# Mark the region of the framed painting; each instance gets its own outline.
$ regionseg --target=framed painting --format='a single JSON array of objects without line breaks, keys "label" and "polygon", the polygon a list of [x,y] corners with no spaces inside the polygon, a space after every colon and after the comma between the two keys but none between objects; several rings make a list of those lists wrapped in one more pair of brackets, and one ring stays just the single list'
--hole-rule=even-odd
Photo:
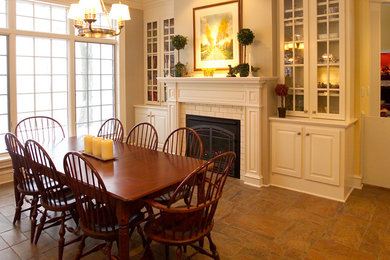
[{"label": "framed painting", "polygon": [[239,64],[241,55],[240,47],[237,38],[237,34],[241,28],[241,0],[234,0],[232,1],[225,2],[194,8],[193,11],[193,22],[194,44],[194,69],[198,71],[204,68],[228,69],[228,65],[235,66]]}]

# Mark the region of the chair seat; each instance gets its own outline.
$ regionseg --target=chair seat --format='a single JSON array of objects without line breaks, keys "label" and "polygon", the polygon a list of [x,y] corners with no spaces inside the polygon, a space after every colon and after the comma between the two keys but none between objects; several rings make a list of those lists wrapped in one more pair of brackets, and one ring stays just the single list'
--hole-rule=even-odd
[{"label": "chair seat", "polygon": [[[118,236],[119,229],[119,225],[115,216],[114,217],[114,218],[104,224],[100,223],[92,228],[85,224],[81,218],[80,221],[80,227],[85,234],[96,239],[109,240],[116,240]],[[137,225],[139,221],[140,222],[143,221],[143,214],[140,212],[131,217],[129,221],[130,228]],[[101,208],[97,211],[104,212],[103,208]],[[95,231],[97,230],[102,230],[101,232]]]},{"label": "chair seat", "polygon": [[157,217],[156,219],[147,222],[144,227],[144,230],[148,238],[152,239],[152,240],[167,244],[181,245],[195,242],[199,240],[209,233],[210,233],[214,224],[213,220],[204,230],[199,230],[199,225],[194,225],[185,230],[178,235],[177,233],[174,233],[173,229],[169,229],[163,221],[162,217]]},{"label": "chair seat", "polygon": [[[52,205],[50,206],[44,206],[47,208],[54,211],[61,211],[69,209],[76,206],[75,205],[76,201],[74,196],[70,188],[66,187],[63,187],[61,191],[61,189],[59,189],[53,193],[61,193],[63,192],[65,194],[58,194],[58,196],[55,195],[50,198],[48,205]],[[47,203],[43,203],[41,204],[45,204]]]},{"label": "chair seat", "polygon": [[[39,191],[36,183],[34,179],[30,178],[28,182],[25,183],[25,185],[22,185],[22,183],[17,184],[17,187],[18,191],[24,194],[29,195],[34,195],[39,193]],[[28,187],[27,189],[24,187]]]}]

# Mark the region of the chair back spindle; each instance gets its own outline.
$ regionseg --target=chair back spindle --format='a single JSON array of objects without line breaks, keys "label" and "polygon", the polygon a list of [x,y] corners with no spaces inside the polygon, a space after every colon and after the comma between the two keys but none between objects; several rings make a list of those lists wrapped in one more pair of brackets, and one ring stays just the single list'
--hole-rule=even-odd
[{"label": "chair back spindle", "polygon": [[47,210],[56,210],[62,207],[68,206],[67,202],[68,202],[67,196],[70,196],[65,183],[60,177],[53,162],[48,154],[42,146],[37,142],[33,140],[28,140],[25,145],[29,160],[35,179],[39,191],[41,196],[41,202]]},{"label": "chair back spindle", "polygon": [[97,137],[102,137],[105,139],[110,139],[114,141],[121,142],[123,142],[123,138],[124,134],[123,126],[120,120],[115,118],[110,118],[104,122],[99,130]]},{"label": "chair back spindle", "polygon": [[24,119],[18,123],[15,129],[16,136],[23,142],[29,139],[35,140],[41,143],[44,143],[60,141],[65,138],[65,134],[63,129],[60,123],[54,119],[49,117],[43,116],[35,116],[33,117],[29,117]]},{"label": "chair back spindle", "polygon": [[34,177],[28,165],[28,161],[26,155],[26,151],[23,145],[14,134],[8,132],[5,136],[5,141],[7,149],[11,158],[15,177],[17,183],[21,189],[27,192],[31,193],[36,191],[36,188],[34,188]]},{"label": "chair back spindle", "polygon": [[65,155],[64,160],[64,168],[67,181],[76,199],[76,204],[79,216],[80,216],[80,224],[83,225],[83,229],[86,229],[90,232],[101,233],[114,232],[117,223],[116,219],[114,203],[108,193],[104,183],[94,167],[87,161],[86,161],[84,156],[76,152],[70,152]]},{"label": "chair back spindle", "polygon": [[203,145],[199,135],[196,131],[192,129],[187,127],[182,127],[184,128],[179,128],[173,131],[167,138],[164,144],[163,148],[163,152],[190,157],[202,159],[203,155]]},{"label": "chair back spindle", "polygon": [[[161,209],[161,222],[163,227],[161,232],[167,232],[163,235],[167,238],[177,240],[186,240],[209,232],[212,228],[213,222],[213,218],[217,208],[218,202],[222,195],[223,188],[225,184],[228,174],[236,156],[234,152],[227,152],[212,159],[202,166],[197,169],[189,175],[186,178],[177,188],[171,198],[165,211]],[[177,196],[181,196],[183,192],[187,192],[187,202],[183,205],[177,205]]]},{"label": "chair back spindle", "polygon": [[157,150],[158,142],[158,136],[157,132],[155,128],[152,124],[145,122],[136,125],[131,129],[129,133],[127,138],[126,143],[132,145],[149,149],[153,150]]}]

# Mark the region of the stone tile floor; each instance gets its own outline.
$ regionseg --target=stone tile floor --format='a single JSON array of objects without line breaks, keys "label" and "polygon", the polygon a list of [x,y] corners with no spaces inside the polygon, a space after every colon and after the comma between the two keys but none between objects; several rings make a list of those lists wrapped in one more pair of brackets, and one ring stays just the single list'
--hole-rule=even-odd
[{"label": "stone tile floor", "polygon": [[[241,181],[234,179],[229,179],[227,183],[215,217],[215,225],[212,236],[222,259],[360,259],[390,259],[390,190],[368,186],[360,190],[354,190],[346,204],[274,187],[257,189],[244,185]],[[13,184],[0,185],[0,259],[57,259],[58,226],[44,231],[37,246],[30,244],[29,235],[30,224],[27,213],[23,215],[21,222],[13,227],[12,222],[14,210]],[[139,259],[143,252],[143,248],[138,235],[134,233],[131,248],[131,259]],[[153,242],[152,249],[156,259],[164,259],[164,247]],[[65,248],[64,259],[73,259],[78,244],[73,244]],[[104,259],[104,255],[98,252],[83,259]],[[88,238],[86,247],[90,247],[99,242]],[[197,254],[192,259],[208,259],[207,257]],[[170,257],[175,260],[175,248],[171,248]],[[65,238],[70,238],[74,235],[68,234]],[[113,253],[117,251],[114,244]]]}]

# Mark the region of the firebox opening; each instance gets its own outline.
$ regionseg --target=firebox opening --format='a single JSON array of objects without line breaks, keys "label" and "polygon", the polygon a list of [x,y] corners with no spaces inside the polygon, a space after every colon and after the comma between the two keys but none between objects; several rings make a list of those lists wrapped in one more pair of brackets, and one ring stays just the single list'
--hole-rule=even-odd
[{"label": "firebox opening", "polygon": [[208,160],[216,156],[225,152],[232,151],[236,153],[237,157],[229,175],[230,176],[236,178],[240,178],[240,140],[241,136],[240,131],[240,120],[209,117],[190,115],[186,115],[186,125],[196,131],[202,139],[204,154],[203,160]]}]

